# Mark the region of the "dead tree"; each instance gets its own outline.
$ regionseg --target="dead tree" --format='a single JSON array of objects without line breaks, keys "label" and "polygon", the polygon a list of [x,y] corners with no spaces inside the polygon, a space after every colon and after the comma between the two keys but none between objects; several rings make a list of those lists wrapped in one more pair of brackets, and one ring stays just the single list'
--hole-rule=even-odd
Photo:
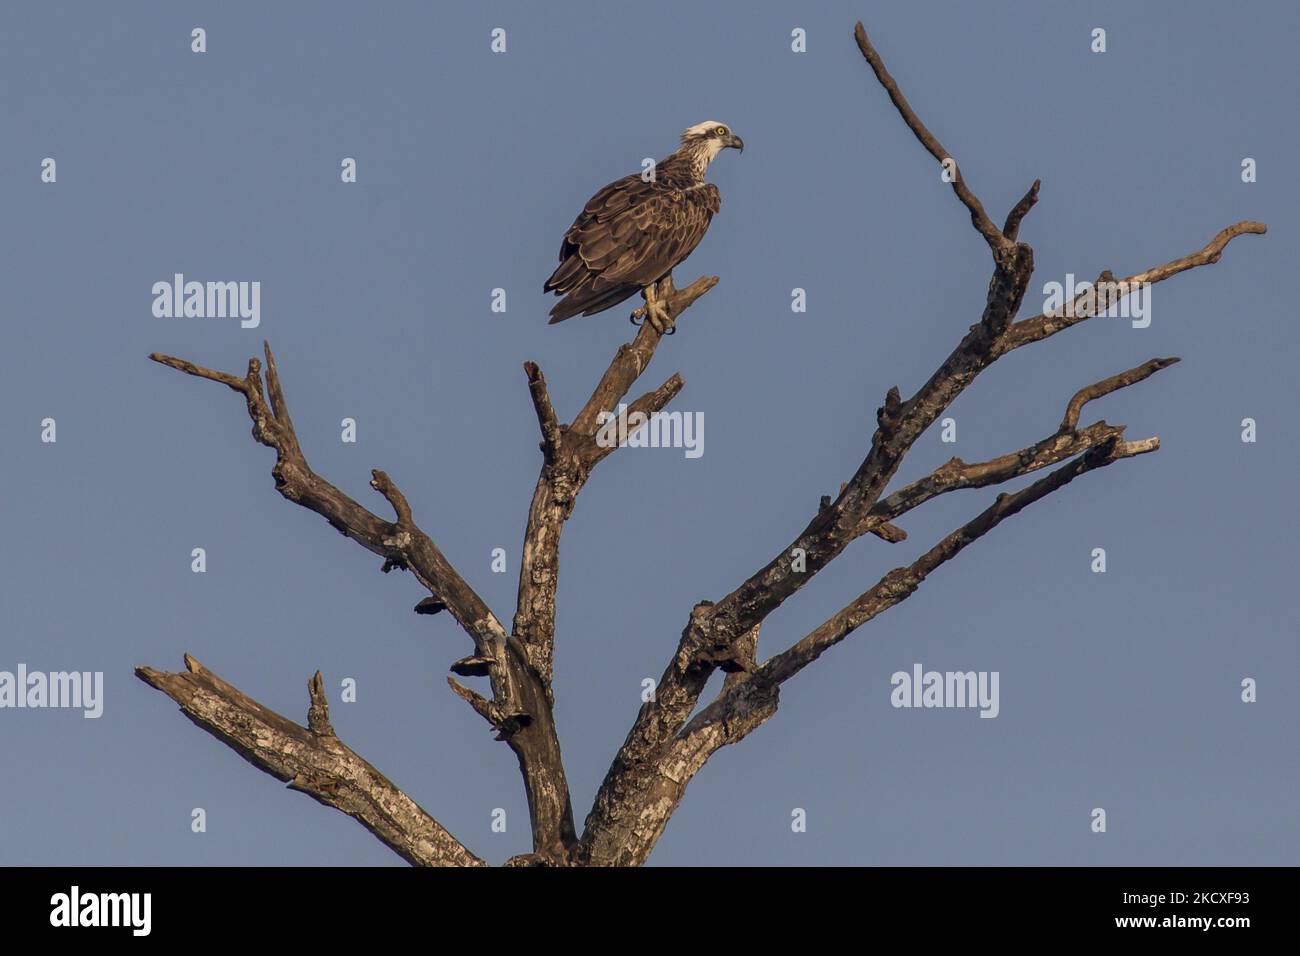
[{"label": "dead tree", "polygon": [[[1037,443],[987,461],[968,463],[955,457],[928,475],[886,494],[887,487],[917,439],[979,375],[1000,357],[1102,314],[1130,287],[1159,282],[1194,267],[1215,263],[1233,237],[1267,231],[1263,223],[1246,220],[1226,227],[1200,250],[1116,281],[1109,271],[1099,276],[1095,298],[1082,296],[1051,313],[1015,320],[1033,271],[1033,250],[1017,238],[1021,222],[1039,198],[1036,180],[998,228],[944,148],[913,111],[858,23],[855,42],[907,126],[933,158],[953,171],[952,188],[992,253],[993,269],[983,313],[925,383],[906,400],[892,387],[877,412],[878,424],[861,464],[833,500],[828,497],[798,536],[731,592],[693,607],[650,702],[641,707],[594,800],[581,834],[576,829],[553,714],[552,682],[559,544],[564,525],[594,468],[613,450],[595,439],[601,414],[614,411],[650,363],[662,339],[648,322],[618,350],[586,403],[568,425],[560,422],[537,364],[523,366],[541,434],[542,464],[526,522],[515,616],[507,628],[417,524],[407,499],[385,472],[374,470],[371,484],[395,513],[391,521],[370,511],[312,470],[296,435],[271,349],[240,377],[156,353],[151,359],[191,375],[222,383],[243,396],[257,441],[275,450],[274,481],[280,495],[323,516],[333,527],[383,559],[382,570],[407,570],[430,592],[415,612],[449,614],[471,639],[472,651],[449,667],[456,676],[489,678],[490,697],[448,677],[449,686],[489,724],[517,756],[529,807],[533,850],[508,861],[515,865],[635,865],[645,862],[694,776],[718,748],[740,741],[777,712],[780,686],[871,619],[914,594],[928,575],[1002,522],[1088,472],[1158,449],[1159,438],[1126,439],[1123,427],[1099,421],[1080,427],[1082,410],[1090,401],[1141,381],[1179,360],[1160,357],[1078,390],[1066,403],[1060,426]],[[140,666],[136,675],[175,700],[186,715],[263,770],[319,801],[348,813],[411,864],[484,865],[482,860],[334,734],[319,672],[309,682],[310,706],[306,728],[265,708],[185,655],[186,672],[170,673]],[[772,635],[780,651],[762,660],[757,637],[765,619],[856,540],[868,533],[893,544],[907,537],[893,522],[940,494],[1000,484],[1047,468],[1047,474],[1014,493],[1006,493],[909,564],[897,567],[815,629],[794,641]],[[684,387],[677,374],[630,403],[630,411],[658,412]],[[718,282],[706,276],[667,297],[674,320]],[[719,669],[727,674],[718,695],[695,714],[710,676]]]}]

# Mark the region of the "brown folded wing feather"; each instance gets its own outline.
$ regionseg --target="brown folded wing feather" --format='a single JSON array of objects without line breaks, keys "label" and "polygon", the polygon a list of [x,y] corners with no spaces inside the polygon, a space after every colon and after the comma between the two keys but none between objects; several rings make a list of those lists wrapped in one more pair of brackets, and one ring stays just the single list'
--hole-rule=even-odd
[{"label": "brown folded wing feather", "polygon": [[578,314],[591,315],[616,305],[664,276],[689,255],[703,238],[713,215],[720,209],[720,194],[711,183],[682,187],[663,181],[647,183],[637,174],[611,183],[594,195],[566,233],[560,252],[560,264],[543,288],[566,296],[551,310],[551,324]]}]

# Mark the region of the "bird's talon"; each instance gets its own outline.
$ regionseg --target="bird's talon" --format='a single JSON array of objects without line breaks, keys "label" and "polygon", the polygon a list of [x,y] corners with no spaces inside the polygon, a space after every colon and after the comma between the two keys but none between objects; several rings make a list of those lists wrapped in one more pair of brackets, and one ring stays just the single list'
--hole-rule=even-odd
[{"label": "bird's talon", "polygon": [[660,336],[674,334],[675,327],[673,320],[666,309],[659,301],[655,301],[652,305],[648,305],[646,309],[646,318]]}]

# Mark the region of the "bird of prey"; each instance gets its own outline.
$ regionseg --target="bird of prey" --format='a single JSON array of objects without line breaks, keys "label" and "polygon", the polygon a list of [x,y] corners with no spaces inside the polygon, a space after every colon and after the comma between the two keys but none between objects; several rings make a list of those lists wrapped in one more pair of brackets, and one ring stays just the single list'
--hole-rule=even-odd
[{"label": "bird of prey", "polygon": [[563,297],[550,312],[551,325],[578,314],[589,315],[601,312],[640,292],[646,304],[633,313],[633,321],[643,316],[661,334],[671,330],[672,321],[659,294],[659,283],[698,246],[721,202],[718,188],[704,180],[709,165],[725,147],[743,151],[743,140],[724,123],[707,120],[683,131],[680,148],[645,173],[629,175],[604,187],[591,198],[565,234],[559,254],[560,263],[543,288]]}]

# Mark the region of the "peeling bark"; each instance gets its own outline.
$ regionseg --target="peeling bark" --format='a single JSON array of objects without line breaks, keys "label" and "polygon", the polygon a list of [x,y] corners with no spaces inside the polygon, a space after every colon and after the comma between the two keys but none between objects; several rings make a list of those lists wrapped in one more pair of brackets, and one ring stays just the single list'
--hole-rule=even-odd
[{"label": "peeling bark", "polygon": [[[266,380],[263,384],[261,361],[253,358],[243,378],[155,352],[152,360],[190,375],[221,383],[244,396],[256,439],[278,453],[273,472],[280,495],[325,517],[333,527],[384,559],[381,571],[409,570],[431,593],[414,608],[421,615],[448,611],[474,643],[474,653],[450,665],[456,675],[490,677],[490,700],[448,677],[450,688],[484,718],[516,754],[529,806],[534,851],[513,861],[515,865],[568,865],[578,842],[554,716],[551,683],[560,532],[593,467],[616,449],[599,445],[596,436],[600,412],[613,410],[648,365],[662,338],[647,322],[631,344],[620,347],[593,394],[572,425],[561,425],[551,404],[544,377],[535,362],[526,363],[525,370],[542,437],[543,462],[525,532],[518,607],[510,634],[415,521],[409,501],[385,472],[373,470],[371,486],[387,500],[397,520],[385,522],[311,470],[301,448],[286,406],[276,364],[269,345],[265,345]],[[717,283],[717,277],[704,277],[679,292],[665,279],[660,290],[672,321]],[[661,410],[684,386],[675,373],[664,385],[630,402],[631,409],[648,413]],[[313,684],[311,727],[328,727],[328,704]],[[140,674],[165,676],[143,667]],[[238,750],[236,740],[221,737]]]},{"label": "peeling bark", "polygon": [[384,471],[373,470],[371,486],[384,497],[395,513],[395,522],[381,519],[314,472],[306,461],[287,408],[275,360],[269,346],[265,344],[266,378],[264,391],[261,361],[253,358],[243,378],[158,353],[149,356],[155,361],[194,376],[219,382],[244,395],[255,438],[278,453],[272,472],[280,495],[325,517],[340,532],[384,559],[381,571],[409,570],[432,595],[416,608],[424,614],[447,610],[472,640],[475,653],[454,663],[451,668],[459,674],[489,676],[493,695],[490,709],[480,711],[516,755],[524,780],[537,854],[563,857],[576,842],[570,800],[551,709],[549,682],[537,670],[520,642],[507,633],[497,618],[414,520],[408,500]]},{"label": "peeling bark", "polygon": [[222,741],[253,765],[320,802],[350,815],[404,859],[416,866],[484,866],[484,862],[469,851],[422,808],[335,736],[329,724],[320,672],[309,681],[310,708],[308,729],[264,707],[185,654],[186,672],[170,673],[143,666],[136,669],[136,676],[173,699],[190,720]]}]

